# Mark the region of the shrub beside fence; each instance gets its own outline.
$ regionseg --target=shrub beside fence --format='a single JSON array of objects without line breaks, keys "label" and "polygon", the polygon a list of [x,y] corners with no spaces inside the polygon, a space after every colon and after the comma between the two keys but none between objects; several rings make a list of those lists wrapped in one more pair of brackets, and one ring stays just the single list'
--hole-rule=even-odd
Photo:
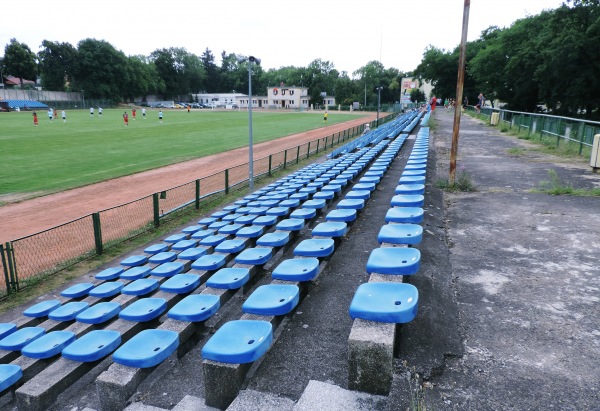
[{"label": "shrub beside fence", "polygon": [[[44,231],[14,240],[0,245],[1,262],[0,269],[0,298],[15,292],[33,280],[58,272],[92,256],[99,255],[109,248],[160,226],[161,222],[174,218],[178,211],[190,212],[219,199],[233,190],[240,190],[248,187],[248,163],[246,162],[208,176],[120,205],[94,213]],[[362,134],[365,126],[361,125],[281,151],[259,159],[254,160],[253,170],[256,178],[271,176],[273,172],[283,169],[311,156],[315,156],[335,146]],[[395,115],[380,118],[380,126],[393,119]],[[370,129],[375,129],[376,125],[374,121],[370,123]]]}]

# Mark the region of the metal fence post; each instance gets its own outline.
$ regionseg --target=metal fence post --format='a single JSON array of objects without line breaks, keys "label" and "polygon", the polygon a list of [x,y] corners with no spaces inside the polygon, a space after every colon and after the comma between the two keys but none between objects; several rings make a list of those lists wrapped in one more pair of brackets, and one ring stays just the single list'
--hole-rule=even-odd
[{"label": "metal fence post", "polygon": [[331,148],[335,147],[334,146],[335,136],[335,132],[333,135],[332,133]]},{"label": "metal fence post", "polygon": [[272,176],[272,155],[269,155],[268,166],[268,175],[271,176]]},{"label": "metal fence post", "polygon": [[308,144],[307,155],[307,160],[310,156],[310,146],[311,142],[309,140]]},{"label": "metal fence post", "polygon": [[286,169],[287,161],[287,150],[288,149],[284,150],[284,158],[283,167],[284,171]]},{"label": "metal fence post", "polygon": [[9,270],[5,253],[4,246],[3,244],[0,244],[0,252],[4,274],[6,289],[7,294],[11,294],[11,289],[9,285],[10,284],[9,279]]},{"label": "metal fence post", "polygon": [[100,214],[97,212],[92,214],[92,218],[94,234],[94,237],[96,252],[100,256],[103,252],[102,234],[101,225]]},{"label": "metal fence post", "polygon": [[296,164],[300,163],[299,162],[300,148],[300,144],[298,147],[297,145],[297,151],[296,155],[297,153]]},{"label": "metal fence post", "polygon": [[17,270],[16,263],[14,256],[14,248],[11,242],[7,242],[5,245],[6,254],[9,279],[6,286],[10,288],[9,292],[15,291],[19,291],[19,286]]},{"label": "metal fence post", "polygon": [[316,154],[318,154],[319,150],[320,139],[317,139],[317,143]]},{"label": "metal fence post", "polygon": [[225,172],[225,194],[226,196],[229,192],[229,169],[226,169]]},{"label": "metal fence post", "polygon": [[328,138],[326,135],[324,142],[324,146],[323,147],[325,151],[327,148],[328,142]]},{"label": "metal fence post", "polygon": [[154,225],[155,227],[159,227],[160,223],[159,202],[159,193],[154,193],[153,196],[153,215]]},{"label": "metal fence post", "polygon": [[200,179],[196,179],[198,180],[195,180],[195,209],[198,210],[199,210],[200,206]]}]

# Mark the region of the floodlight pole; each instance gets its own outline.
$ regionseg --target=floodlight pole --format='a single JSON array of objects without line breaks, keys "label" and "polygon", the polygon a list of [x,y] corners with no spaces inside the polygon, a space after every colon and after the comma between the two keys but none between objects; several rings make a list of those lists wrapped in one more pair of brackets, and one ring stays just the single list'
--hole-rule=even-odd
[{"label": "floodlight pole", "polygon": [[379,127],[379,123],[380,105],[380,94],[383,87],[377,87],[378,95],[377,113],[376,127]]},{"label": "floodlight pole", "polygon": [[247,60],[248,62],[249,91],[249,103],[248,107],[249,119],[248,123],[249,125],[249,189],[254,190],[253,156],[253,143],[252,120],[252,63],[260,64],[260,59],[253,56],[249,56]]}]

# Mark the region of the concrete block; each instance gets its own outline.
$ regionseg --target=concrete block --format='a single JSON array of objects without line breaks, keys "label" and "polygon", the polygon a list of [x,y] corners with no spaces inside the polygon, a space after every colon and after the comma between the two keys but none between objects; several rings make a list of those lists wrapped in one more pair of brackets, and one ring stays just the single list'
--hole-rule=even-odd
[{"label": "concrete block", "polygon": [[229,364],[217,362],[209,360],[203,360],[203,368],[205,391],[205,401],[207,405],[221,409],[225,409],[234,401],[237,396],[246,374],[252,364]]}]

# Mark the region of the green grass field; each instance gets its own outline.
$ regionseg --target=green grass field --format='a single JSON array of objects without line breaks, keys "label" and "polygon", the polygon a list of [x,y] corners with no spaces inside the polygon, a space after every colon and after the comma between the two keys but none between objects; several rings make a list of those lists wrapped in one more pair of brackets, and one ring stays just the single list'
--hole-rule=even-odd
[{"label": "green grass field", "polygon": [[[32,112],[0,113],[0,195],[33,193],[40,194],[64,190],[241,147],[248,145],[248,113],[244,111],[220,111],[198,110],[188,113],[184,110],[165,110],[163,124],[158,122],[158,110],[148,110],[147,119],[143,120],[139,109],[135,122],[129,110],[129,126],[125,127],[122,117],[123,109],[104,110],[103,118],[90,118],[88,110],[68,110],[66,125],[60,118],[50,122],[44,110],[38,112],[39,126],[34,128]],[[258,143],[323,126],[321,113],[283,113],[255,111],[253,115],[253,142]],[[330,113],[328,123],[333,124],[361,117],[357,115]]]}]

